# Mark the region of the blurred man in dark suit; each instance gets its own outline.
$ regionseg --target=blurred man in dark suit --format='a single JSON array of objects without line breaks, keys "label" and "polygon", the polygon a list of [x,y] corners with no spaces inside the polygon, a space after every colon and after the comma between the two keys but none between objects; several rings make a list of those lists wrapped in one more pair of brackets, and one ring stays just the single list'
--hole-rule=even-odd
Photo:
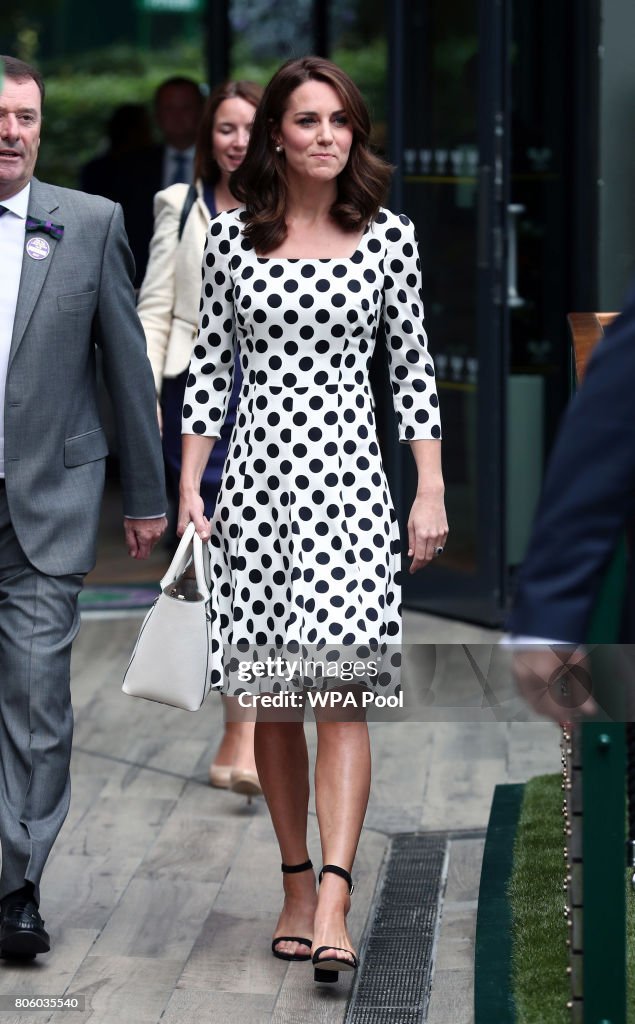
[{"label": "blurred man in dark suit", "polygon": [[114,109],[106,127],[109,143],[108,150],[90,161],[80,171],[80,186],[83,191],[116,201],[117,180],[131,155],[140,150],[145,150],[152,145],[152,128],[150,116],[146,106],[142,104],[125,103]]},{"label": "blurred man in dark suit", "polygon": [[[562,664],[583,664],[584,652],[575,649],[586,641],[592,612],[606,568],[624,530],[635,518],[635,290],[620,315],[593,352],[583,384],[567,410],[550,460],[527,554],[520,573],[517,592],[507,628],[519,642],[537,637],[545,642],[534,650],[528,649],[516,657],[516,675],[523,695],[540,711],[560,720],[567,718],[566,707],[548,697],[548,682],[562,675]],[[622,639],[626,645],[635,642],[635,572],[630,558],[622,623]],[[555,649],[555,642],[572,645],[569,653]],[[592,701],[580,704],[582,712],[595,710]]]},{"label": "blurred man in dark suit", "polygon": [[94,194],[103,194],[122,205],[128,238],[135,260],[135,285],[139,287],[145,273],[150,242],[154,228],[153,200],[156,192],[177,182],[191,183],[193,179],[193,162],[196,137],[205,99],[198,85],[193,79],[178,76],[166,80],[157,88],[154,99],[155,119],[163,140],[161,144],[131,150],[113,166],[111,181],[99,183],[99,191],[93,181],[82,176],[83,187]]}]

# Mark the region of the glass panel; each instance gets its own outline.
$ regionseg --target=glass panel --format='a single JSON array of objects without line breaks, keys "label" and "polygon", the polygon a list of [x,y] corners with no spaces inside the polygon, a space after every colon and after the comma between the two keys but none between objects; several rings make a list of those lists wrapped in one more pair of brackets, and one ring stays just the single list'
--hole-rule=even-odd
[{"label": "glass panel", "polygon": [[566,324],[570,272],[567,257],[568,196],[565,187],[567,136],[568,70],[566,60],[568,32],[565,4],[540,0],[528,5],[521,0],[514,0],[512,21],[511,202],[509,209],[509,236],[508,301],[510,312],[510,366],[508,426],[508,507],[507,511],[508,563],[513,566],[522,560],[542,479],[544,461],[569,390],[569,347]]},{"label": "glass panel", "polygon": [[[145,10],[127,0],[111,0],[97,9],[85,0],[56,0],[56,3],[16,4],[20,9],[19,17],[11,18],[11,5],[3,26],[3,49],[39,66],[46,80],[46,110],[37,169],[38,178],[59,185],[76,188],[80,183],[82,165],[108,150],[110,141],[108,125],[117,108],[131,104],[143,104],[151,118],[153,93],[161,81],[174,75],[185,75],[201,82],[206,79],[199,12],[179,13]],[[129,150],[145,145],[151,125],[144,125],[142,112],[133,122],[126,143]]]},{"label": "glass panel", "polygon": [[232,34],[231,70],[234,77],[252,79],[265,84],[282,62],[290,58],[310,53],[313,46],[313,0],[236,0],[229,0],[230,19]]},{"label": "glass panel", "polygon": [[[478,375],[476,237],[478,89],[478,9],[472,0],[431,0],[416,7],[406,27],[404,143],[400,166],[404,176],[403,208],[415,223],[419,234],[427,328],[436,367],[444,431],[444,470],[451,537],[444,559],[444,567],[474,574],[477,567],[477,389]],[[407,459],[405,508],[408,508],[416,483],[413,460]]]},{"label": "glass panel", "polygon": [[383,151],[386,146],[387,95],[386,91],[387,53],[386,5],[384,0],[339,0],[329,6],[329,40],[332,59],[348,73],[360,89],[369,107],[373,124],[373,142]]}]

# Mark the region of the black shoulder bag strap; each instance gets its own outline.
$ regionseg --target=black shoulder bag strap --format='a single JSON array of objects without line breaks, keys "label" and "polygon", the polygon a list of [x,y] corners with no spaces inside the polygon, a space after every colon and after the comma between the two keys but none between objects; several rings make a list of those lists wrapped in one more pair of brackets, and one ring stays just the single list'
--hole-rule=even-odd
[{"label": "black shoulder bag strap", "polygon": [[188,189],[181,213],[180,217],[178,235],[178,240],[181,240],[186,222],[190,212],[198,196],[197,190],[195,185],[191,184]]}]

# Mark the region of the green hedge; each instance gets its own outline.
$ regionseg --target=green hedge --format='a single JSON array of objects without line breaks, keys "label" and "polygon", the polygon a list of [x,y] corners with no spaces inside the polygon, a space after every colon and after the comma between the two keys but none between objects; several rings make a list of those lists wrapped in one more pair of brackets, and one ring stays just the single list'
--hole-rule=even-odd
[{"label": "green hedge", "polygon": [[[77,187],[80,168],[106,145],[105,126],[112,112],[118,105],[128,102],[150,103],[156,86],[170,75],[183,74],[204,81],[205,73],[200,48],[182,44],[169,52],[151,53],[124,47],[95,52],[72,61],[59,62],[45,69],[47,89],[41,147],[36,174],[44,180],[70,187]],[[385,91],[386,51],[384,42],[379,40],[361,50],[339,50],[333,57],[353,78],[364,93],[378,127],[380,140],[385,119]],[[244,60],[235,67],[234,76],[266,83],[280,63],[256,64]]]},{"label": "green hedge", "polygon": [[41,148],[36,173],[41,178],[59,185],[77,187],[80,167],[97,154],[106,145],[105,128],[112,112],[119,104],[134,102],[150,104],[156,87],[167,77],[180,74],[204,81],[202,56],[198,48],[188,48],[181,46],[171,53],[145,54],[138,50],[123,48],[94,53],[71,64],[64,62],[46,70],[47,97],[45,101]]}]

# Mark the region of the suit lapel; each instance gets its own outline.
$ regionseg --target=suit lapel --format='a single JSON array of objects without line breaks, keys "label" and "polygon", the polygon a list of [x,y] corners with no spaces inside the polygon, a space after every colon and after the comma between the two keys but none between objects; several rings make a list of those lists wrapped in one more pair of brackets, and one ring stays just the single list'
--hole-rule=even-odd
[{"label": "suit lapel", "polygon": [[[34,259],[25,251],[28,239],[38,237],[38,232],[25,234],[25,248],[23,252],[22,266],[9,361],[13,359],[23,337],[49,271],[57,246],[62,243],[47,234],[41,233],[50,247],[49,255],[42,259]],[[58,207],[52,191],[35,179],[31,183],[28,211],[28,216],[41,220],[47,220]]]}]

